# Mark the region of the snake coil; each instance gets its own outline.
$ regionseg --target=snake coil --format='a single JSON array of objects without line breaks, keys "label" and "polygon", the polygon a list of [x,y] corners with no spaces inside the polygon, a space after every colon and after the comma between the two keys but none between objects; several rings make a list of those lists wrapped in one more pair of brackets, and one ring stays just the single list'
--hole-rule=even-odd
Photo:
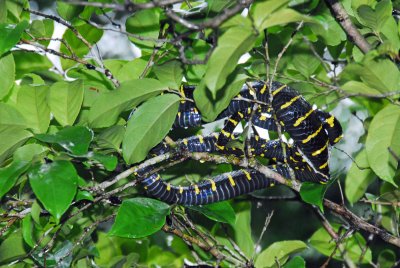
[{"label": "snake coil", "polygon": [[[270,168],[285,177],[290,178],[292,173],[299,181],[309,181],[325,183],[329,178],[329,168],[328,163],[329,147],[338,142],[342,137],[342,129],[337,119],[329,113],[313,108],[298,92],[284,84],[273,82],[269,92],[265,83],[257,82],[250,87],[244,86],[240,93],[216,119],[228,118],[224,127],[219,134],[204,137],[200,135],[187,138],[177,142],[179,148],[191,152],[202,152],[231,154],[243,157],[246,153],[240,149],[226,146],[234,137],[233,132],[241,120],[251,120],[252,124],[270,131],[277,131],[277,122],[283,131],[289,134],[294,142],[293,146],[278,140],[265,140],[256,135],[252,136],[249,141],[252,154],[274,160],[279,164],[270,166]],[[142,183],[148,194],[165,202],[186,205],[202,205],[229,199],[274,185],[273,180],[254,170],[248,169],[242,169],[220,175],[189,186],[175,186],[164,181],[158,173],[143,178]],[[202,124],[201,116],[193,102],[185,100],[181,102],[174,126],[186,128],[198,126]],[[193,99],[194,86],[181,87],[181,92],[187,99]],[[161,143],[153,149],[152,154],[162,154],[171,149],[165,144]],[[252,107],[251,98],[266,104],[259,107],[252,118]],[[272,103],[269,99],[269,93],[272,94]]]}]

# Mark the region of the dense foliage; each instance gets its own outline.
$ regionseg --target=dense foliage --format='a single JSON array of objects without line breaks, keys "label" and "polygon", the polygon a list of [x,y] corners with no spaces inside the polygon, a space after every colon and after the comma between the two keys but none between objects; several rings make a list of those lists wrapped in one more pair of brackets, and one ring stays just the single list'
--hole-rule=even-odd
[{"label": "dense foliage", "polygon": [[[184,265],[279,267],[337,266],[356,267],[394,267],[399,264],[399,204],[400,114],[399,99],[400,91],[399,52],[400,46],[399,1],[380,0],[296,0],[234,1],[224,0],[50,1],[0,0],[0,265],[63,267],[128,267],[137,266],[180,267]],[[334,113],[343,126],[345,137],[332,151],[330,183],[323,185],[311,183],[296,184],[292,182],[235,199],[205,206],[186,207],[166,204],[147,196],[134,173],[141,167],[155,163],[163,177],[174,185],[185,184],[235,169],[235,159],[226,156],[221,164],[211,155],[186,155],[177,159],[167,154],[154,157],[148,152],[163,140],[172,143],[178,139],[201,133],[201,128],[171,129],[181,101],[185,98],[179,90],[182,83],[196,86],[194,100],[205,122],[213,122],[245,84],[258,80],[283,82],[295,88],[310,102]],[[123,49],[138,52],[135,57],[122,58],[118,44],[125,37],[131,43]],[[203,131],[217,131],[222,125],[210,124]],[[108,39],[104,54],[97,44]],[[268,159],[251,159],[266,164]]]}]

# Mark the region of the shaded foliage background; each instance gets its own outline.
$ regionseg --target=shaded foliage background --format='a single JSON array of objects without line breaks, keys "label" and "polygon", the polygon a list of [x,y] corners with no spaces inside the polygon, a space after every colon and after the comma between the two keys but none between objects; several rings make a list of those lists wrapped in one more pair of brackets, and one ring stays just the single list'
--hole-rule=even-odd
[{"label": "shaded foliage background", "polygon": [[[184,265],[280,267],[342,267],[394,267],[399,264],[399,192],[400,118],[399,97],[400,91],[399,52],[400,46],[399,1],[345,0],[340,2],[311,0],[228,1],[224,0],[190,1],[169,0],[159,1],[0,1],[0,183],[1,210],[0,221],[0,264],[17,266],[78,267],[120,267],[145,266],[180,267]],[[178,158],[168,154],[146,158],[150,149],[164,139],[168,142],[199,133],[200,129],[170,130],[182,96],[178,90],[183,81],[197,86],[194,99],[206,122],[212,122],[238,92],[244,83],[257,80],[277,80],[293,86],[309,101],[335,114],[345,130],[345,139],[332,150],[332,182],[326,185],[288,183],[228,201],[201,207],[171,206],[146,197],[133,173],[140,167],[156,163],[164,177],[176,185],[233,170],[238,162],[234,159],[201,154],[193,155],[178,154]],[[218,130],[220,123],[205,126],[204,133]]]}]

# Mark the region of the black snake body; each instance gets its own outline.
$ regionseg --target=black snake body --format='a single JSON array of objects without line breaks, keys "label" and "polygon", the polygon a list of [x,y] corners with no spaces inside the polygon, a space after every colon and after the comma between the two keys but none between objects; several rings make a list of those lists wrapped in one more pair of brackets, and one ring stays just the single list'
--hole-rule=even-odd
[{"label": "black snake body", "polygon": [[[255,99],[267,105],[260,107],[251,119],[252,124],[268,130],[277,131],[276,119],[283,131],[287,132],[294,141],[293,147],[278,140],[265,140],[255,135],[250,138],[249,142],[252,154],[275,160],[278,164],[269,167],[284,177],[290,178],[293,173],[295,178],[301,181],[326,182],[329,178],[328,155],[328,147],[338,142],[342,136],[342,129],[336,118],[326,112],[313,108],[298,92],[280,83],[274,82],[270,91],[272,95],[272,103],[270,103],[268,91],[264,83],[255,83],[250,90],[246,85],[239,94],[217,118],[229,117],[220,134],[203,137],[199,135],[187,138],[177,142],[178,149],[193,152],[202,152],[232,154],[241,157],[247,153],[237,148],[227,147],[228,142],[233,139],[233,130],[241,120],[249,120],[253,104],[247,100]],[[187,205],[198,205],[211,203],[229,199],[274,185],[274,181],[258,172],[249,168],[219,175],[213,178],[204,180],[199,184],[187,186],[174,186],[162,180],[159,174],[153,174],[143,179],[142,184],[150,195],[166,202]],[[182,101],[179,110],[174,126],[184,128],[202,125],[201,115],[191,101]],[[161,144],[153,149],[153,153],[160,154],[170,150],[166,144]],[[192,99],[194,87],[186,87],[182,89],[186,98]],[[285,146],[286,157],[285,159],[282,146]],[[271,116],[266,117],[265,113]]]}]

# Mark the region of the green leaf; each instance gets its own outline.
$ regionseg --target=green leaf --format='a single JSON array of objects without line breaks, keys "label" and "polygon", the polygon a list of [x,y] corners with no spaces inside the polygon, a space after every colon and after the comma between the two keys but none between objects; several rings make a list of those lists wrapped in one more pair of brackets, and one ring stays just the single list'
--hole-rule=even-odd
[{"label": "green leaf", "polygon": [[282,267],[284,268],[306,268],[306,264],[304,259],[300,256],[296,256],[288,262]]},{"label": "green leaf", "polygon": [[276,260],[282,266],[288,259],[290,255],[300,252],[307,248],[307,246],[304,242],[297,240],[289,240],[287,241],[282,241],[276,242],[271,245],[266,249],[261,252],[257,258],[255,263],[255,267],[259,268],[264,267],[277,267]]},{"label": "green leaf", "polygon": [[0,40],[0,56],[7,52],[17,44],[24,30],[29,26],[29,22],[25,20],[16,25],[7,24],[3,24],[5,23],[0,24],[0,36],[2,37]]},{"label": "green leaf", "polygon": [[286,8],[278,11],[272,14],[267,18],[266,18],[258,29],[259,31],[263,31],[264,29],[279,25],[285,25],[289,23],[301,21],[313,22],[313,20],[309,17],[302,14],[292,9]]},{"label": "green leaf", "polygon": [[0,0],[0,23],[2,23],[6,22],[7,18],[7,12],[6,1],[4,0]]},{"label": "green leaf", "polygon": [[60,16],[65,20],[70,21],[78,17],[81,12],[82,12],[84,7],[83,6],[75,5],[68,4],[61,1],[57,1],[57,11]]},{"label": "green leaf", "polygon": [[54,216],[57,222],[69,207],[76,193],[77,187],[78,176],[74,167],[69,161],[56,161],[48,164],[36,165],[29,173],[29,179],[32,189],[36,196],[50,214]]},{"label": "green leaf", "polygon": [[49,134],[39,134],[35,135],[35,138],[41,141],[49,143],[54,143],[58,144],[70,152],[74,155],[83,155],[87,153],[90,144],[93,138],[93,134],[92,131],[85,127],[81,126],[75,126],[71,127],[67,127],[62,129],[53,135]]},{"label": "green leaf", "polygon": [[326,185],[318,184],[309,182],[305,182],[301,184],[300,195],[303,201],[305,202],[319,207],[322,212],[323,210],[323,199],[326,189]]},{"label": "green leaf", "polygon": [[96,142],[100,148],[110,148],[114,149],[118,151],[122,142],[125,132],[125,127],[120,125],[115,125],[104,130],[97,135],[95,137]]},{"label": "green leaf", "polygon": [[[41,20],[34,20],[32,21],[30,26],[29,33],[33,36],[37,38],[41,38],[45,37],[47,38],[51,38],[54,31],[54,21],[50,19],[45,19]],[[47,47],[50,42],[50,40],[38,40],[39,43]]]},{"label": "green leaf", "polygon": [[131,164],[144,160],[151,148],[158,144],[168,133],[172,126],[178,111],[180,98],[177,95],[169,94],[158,96],[146,102],[138,108],[128,122],[122,146],[123,156],[126,163]]},{"label": "green leaf", "polygon": [[366,142],[366,150],[369,164],[373,171],[382,179],[391,183],[396,186],[393,178],[397,169],[398,163],[395,157],[390,153],[389,148],[396,154],[400,156],[400,107],[390,104],[376,114],[371,123],[368,130],[368,134]]},{"label": "green leaf", "polygon": [[9,92],[13,86],[14,85],[15,73],[15,65],[13,55],[10,53],[0,57],[0,73],[2,74],[2,78],[0,81],[0,99],[4,98]]},{"label": "green leaf", "polygon": [[77,195],[76,193],[75,201],[86,200],[93,201],[94,199],[94,198],[90,192],[86,191],[78,190]]},{"label": "green leaf", "polygon": [[37,54],[31,53],[33,52],[17,51],[13,51],[12,53],[14,57],[16,72],[16,79],[20,78],[24,75],[30,73],[32,73],[49,70],[53,65],[47,57]]},{"label": "green leaf", "polygon": [[166,85],[170,88],[174,89],[178,89],[182,81],[183,76],[183,72],[180,61],[172,60],[174,61],[169,61],[161,65],[157,65],[153,66],[153,70],[159,81]]},{"label": "green leaf", "polygon": [[26,123],[24,118],[22,114],[16,109],[12,106],[8,104],[2,103],[0,103],[0,126],[8,127],[6,126],[13,127],[13,126],[18,127],[24,128],[26,127]]},{"label": "green leaf", "polygon": [[22,221],[22,229],[24,241],[31,247],[34,247],[34,244],[32,230],[33,225],[32,224],[32,219],[30,215],[31,214],[29,214],[25,216]]},{"label": "green leaf", "polygon": [[[160,30],[160,22],[159,24],[160,17],[160,13],[158,9],[149,9],[145,10],[141,10],[137,12],[126,20],[126,31],[130,33],[138,35],[142,37],[150,38],[154,39],[158,39],[159,34]],[[137,45],[142,48],[150,48],[152,49],[155,43],[154,41],[143,41],[133,37],[128,38]]]},{"label": "green leaf", "polygon": [[383,26],[387,21],[388,19],[392,17],[392,10],[393,12],[392,2],[389,0],[383,0],[378,2],[375,8],[376,15],[378,22],[378,29],[381,30]]},{"label": "green leaf", "polygon": [[37,199],[35,199],[31,207],[31,216],[35,223],[39,225],[40,227],[41,223],[42,225],[40,216],[42,209],[42,208],[39,203]]},{"label": "green leaf", "polygon": [[[370,166],[368,162],[366,150],[364,149],[356,156],[355,161],[351,166],[347,174],[345,181],[345,194],[350,203],[354,204],[356,202],[363,196],[369,185],[375,178],[375,174],[373,172],[369,167]],[[364,169],[360,169],[360,167]]]},{"label": "green leaf", "polygon": [[242,27],[231,27],[219,38],[217,47],[213,52],[207,64],[207,68],[203,80],[210,91],[214,100],[216,97],[219,89],[220,89],[225,85],[227,78],[235,69],[238,61],[241,56],[252,48],[256,38],[252,30]]},{"label": "green leaf", "polygon": [[254,22],[254,26],[259,30],[261,26],[265,20],[269,18],[272,14],[277,13],[274,11],[278,10],[284,6],[287,6],[288,1],[290,0],[273,0],[269,1],[258,1],[251,5],[250,12],[252,16]]},{"label": "green leaf", "polygon": [[80,111],[83,100],[84,93],[83,80],[77,80],[73,82],[57,82],[52,85],[49,90],[48,97],[48,102],[51,111],[54,116],[59,123],[63,126],[69,125],[73,125]]},{"label": "green leaf", "polygon": [[227,0],[206,0],[207,4],[208,12],[214,13],[218,13],[222,11],[227,8],[231,7],[234,3],[231,2],[233,1]]},{"label": "green leaf", "polygon": [[394,267],[394,266],[396,262],[396,257],[395,253],[391,250],[387,249],[383,249],[379,254],[378,259],[378,266],[381,268],[389,268]]},{"label": "green leaf", "polygon": [[[60,52],[67,55],[71,55],[71,50],[78,57],[82,57],[86,55],[89,51],[89,47],[80,39],[77,36],[71,29],[67,29],[64,33],[63,38],[67,43],[69,47],[67,48],[62,42],[60,48]],[[102,30],[87,23],[74,27],[89,44],[93,44],[99,41],[103,34],[103,30]],[[77,64],[76,62],[71,60],[61,58],[61,64],[63,69],[65,70]]]},{"label": "green leaf", "polygon": [[30,132],[25,130],[20,127],[12,126],[13,127],[7,126],[0,126],[0,164],[16,149],[24,143],[28,138],[32,136]]},{"label": "green leaf", "polygon": [[114,171],[118,163],[118,159],[117,157],[112,155],[107,155],[98,153],[94,153],[90,155],[89,158],[94,160],[98,162],[104,166],[107,171]]},{"label": "green leaf", "polygon": [[[335,249],[335,254],[333,256],[334,259],[339,260],[343,260],[343,256],[341,252],[343,252],[345,258],[348,258],[357,263],[359,262],[362,252],[366,246],[366,242],[362,235],[358,233],[353,234],[351,237],[347,237],[340,245],[340,250],[336,250],[336,243],[323,227],[321,227],[312,235],[310,239],[310,243],[317,251],[326,256],[331,256],[331,255]],[[370,248],[368,248],[365,253],[362,263],[370,263],[372,259],[372,254]],[[340,225],[334,224],[333,227],[336,232]]]},{"label": "green leaf", "polygon": [[29,162],[21,161],[14,161],[12,164],[7,167],[1,168],[0,169],[0,198],[10,190],[14,185],[20,176],[22,174],[27,170],[29,166]]},{"label": "green leaf", "polygon": [[249,257],[253,256],[254,250],[254,242],[252,237],[251,218],[251,203],[242,203],[235,206],[236,214],[236,222],[233,227],[235,235],[235,240],[239,247],[245,254],[245,255]]},{"label": "green leaf", "polygon": [[361,5],[357,10],[357,12],[362,24],[372,29],[377,32],[381,30],[383,26],[391,15],[392,13],[392,6],[390,1],[388,0],[384,0],[377,3],[375,10],[375,12],[370,6],[366,5]]},{"label": "green leaf", "polygon": [[165,223],[166,217],[170,213],[170,209],[169,205],[155,199],[143,198],[134,198],[130,199],[124,200],[118,211],[115,222],[110,230],[109,235],[131,238],[139,238],[148,236],[160,230]]},{"label": "green leaf", "polygon": [[30,85],[34,86],[41,85],[45,85],[45,81],[43,80],[41,76],[37,75],[38,74],[28,73],[30,74],[25,74],[22,78],[20,86],[21,85]]},{"label": "green leaf", "polygon": [[236,215],[235,217],[235,212],[232,207],[228,202],[224,201],[225,202],[220,202],[212,204],[200,206],[194,206],[188,207],[191,209],[197,211],[201,213],[210,219],[218,222],[222,222],[227,223],[233,226],[235,225]]},{"label": "green leaf", "polygon": [[19,89],[17,101],[17,109],[23,114],[28,128],[30,128],[36,133],[45,133],[49,127],[50,121],[50,110],[47,104],[46,98],[48,91],[48,86],[34,86],[24,85]]},{"label": "green leaf", "polygon": [[137,79],[124,82],[118,89],[109,92],[103,93],[97,98],[90,110],[89,117],[90,125],[95,128],[106,127],[113,125],[117,120],[120,112],[132,109],[142,102],[161,93],[161,92],[167,88],[157,80],[153,79],[148,79]]},{"label": "green leaf", "polygon": [[126,61],[120,62],[118,69],[114,70],[113,69],[110,65],[110,63],[117,61],[115,60],[105,60],[104,63],[107,68],[110,69],[113,74],[120,83],[134,79],[139,79],[141,75],[145,69],[147,65],[147,60],[140,58],[136,58],[132,60],[127,62]]},{"label": "green leaf", "polygon": [[341,87],[344,91],[350,94],[364,94],[379,95],[382,93],[381,92],[377,90],[366,85],[365,83],[356,81],[350,81],[341,86]]},{"label": "green leaf", "polygon": [[345,33],[332,15],[328,13],[323,14],[319,15],[313,17],[316,23],[308,24],[314,34],[321,36],[323,38],[327,45],[331,46],[335,46],[339,45],[342,41],[346,40],[346,35]]},{"label": "green leaf", "polygon": [[[400,49],[400,37],[399,32],[397,29],[397,24],[395,19],[393,18],[395,17],[390,16],[382,27],[381,32],[386,39],[390,41],[391,46],[394,46],[394,50],[396,51],[396,49]],[[396,52],[394,52],[395,55]]]},{"label": "green leaf", "polygon": [[29,21],[30,17],[29,12],[22,10],[25,8],[29,8],[29,2],[25,1],[4,1],[6,2],[7,16],[7,22],[11,22],[16,23],[20,22],[23,20]]},{"label": "green leaf", "polygon": [[239,93],[242,87],[248,76],[241,74],[237,74],[233,80],[233,81],[223,87],[217,97],[217,100],[212,100],[203,80],[198,87],[194,90],[194,97],[196,105],[200,111],[202,115],[202,119],[207,122],[211,122],[215,120],[218,115],[228,106],[234,96],[235,96]]},{"label": "green leaf", "polygon": [[80,66],[73,67],[67,71],[68,77],[73,78],[81,79],[84,81],[84,85],[86,92],[90,92],[90,100],[87,99],[87,94],[85,94],[84,101],[84,106],[92,106],[87,104],[92,103],[93,99],[99,95],[99,93],[107,92],[109,90],[114,90],[115,87],[111,80],[106,77],[103,73],[98,72],[94,70],[90,70],[83,66],[79,65]]},{"label": "green leaf", "polygon": [[312,53],[311,51],[307,51],[310,52],[306,54],[304,53],[300,53],[295,55],[292,60],[292,63],[296,69],[298,71],[306,77],[308,78],[316,72],[321,63]]},{"label": "green leaf", "polygon": [[17,231],[11,234],[3,241],[2,242],[0,246],[0,263],[5,263],[14,261],[23,256],[27,253],[24,247],[24,242],[21,230],[17,230]]},{"label": "green leaf", "polygon": [[19,148],[14,152],[13,156],[13,160],[16,161],[20,161],[31,162],[37,155],[41,155],[49,150],[48,148],[38,144],[36,144],[30,143],[32,144],[27,144]]},{"label": "green leaf", "polygon": [[387,59],[376,61],[367,61],[363,63],[362,67],[363,67],[360,71],[361,80],[365,82],[369,86],[383,93],[391,91],[398,89],[400,82],[400,71],[393,62]]}]

